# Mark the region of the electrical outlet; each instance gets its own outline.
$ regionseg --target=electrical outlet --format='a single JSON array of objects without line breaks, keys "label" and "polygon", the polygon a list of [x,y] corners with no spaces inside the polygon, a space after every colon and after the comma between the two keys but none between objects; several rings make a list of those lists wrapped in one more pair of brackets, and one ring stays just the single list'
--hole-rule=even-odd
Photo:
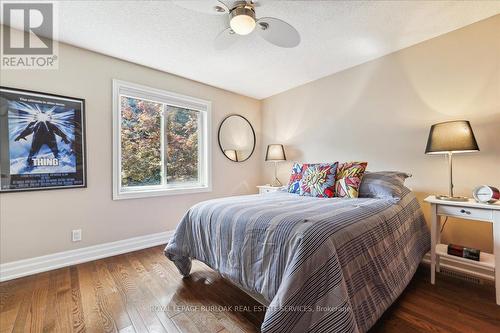
[{"label": "electrical outlet", "polygon": [[82,230],[80,229],[75,229],[77,230],[72,230],[72,240],[73,242],[77,242],[82,240]]}]

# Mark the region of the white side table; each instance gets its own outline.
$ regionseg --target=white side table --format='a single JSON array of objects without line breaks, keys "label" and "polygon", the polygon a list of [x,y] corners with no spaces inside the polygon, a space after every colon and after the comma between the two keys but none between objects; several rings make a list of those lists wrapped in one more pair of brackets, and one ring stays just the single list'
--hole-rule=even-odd
[{"label": "white side table", "polygon": [[283,187],[277,186],[272,186],[268,184],[264,185],[257,186],[258,190],[259,190],[259,194],[261,194],[275,192],[282,188]]},{"label": "white side table", "polygon": [[[436,268],[439,273],[439,257],[445,257],[451,261],[472,267],[478,267],[494,272],[496,295],[496,304],[500,305],[500,203],[489,204],[478,203],[472,199],[466,202],[457,202],[440,200],[435,198],[435,196],[430,196],[423,200],[431,204],[431,283],[435,285],[435,276]],[[481,221],[488,222],[493,224],[493,232],[494,254],[495,255],[481,252],[480,257],[480,261],[476,261],[447,254],[447,245],[440,244],[441,238],[441,216],[445,216],[466,219],[472,221]]]}]

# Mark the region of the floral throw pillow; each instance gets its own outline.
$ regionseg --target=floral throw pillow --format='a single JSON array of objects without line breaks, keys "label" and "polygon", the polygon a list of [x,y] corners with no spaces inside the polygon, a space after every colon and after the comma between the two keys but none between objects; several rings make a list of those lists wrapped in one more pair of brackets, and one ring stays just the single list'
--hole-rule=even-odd
[{"label": "floral throw pillow", "polygon": [[295,163],[294,163],[292,167],[292,170],[290,178],[288,185],[288,192],[290,193],[294,193],[299,194],[300,185],[300,180],[302,179],[303,171],[308,168],[309,164]]},{"label": "floral throw pillow", "polygon": [[336,177],[335,188],[335,196],[343,198],[357,198],[359,194],[359,190],[362,178],[364,173],[367,166],[367,162],[350,162],[346,163],[339,164],[337,171]]},{"label": "floral throw pillow", "polygon": [[335,177],[337,169],[337,162],[333,163],[334,164],[329,163],[309,165],[303,172],[303,174],[299,184],[300,190],[299,194],[303,196],[322,197],[333,197],[335,194]]}]

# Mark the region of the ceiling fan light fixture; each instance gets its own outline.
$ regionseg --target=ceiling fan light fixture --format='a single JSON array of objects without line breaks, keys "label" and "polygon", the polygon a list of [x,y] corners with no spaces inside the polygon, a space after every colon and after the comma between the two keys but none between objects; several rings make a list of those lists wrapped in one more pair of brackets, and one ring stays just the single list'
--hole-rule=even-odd
[{"label": "ceiling fan light fixture", "polygon": [[240,6],[242,7],[237,7],[232,10],[230,15],[230,26],[233,31],[237,34],[242,35],[246,35],[250,33],[254,30],[256,25],[255,14],[253,8],[246,6]]}]

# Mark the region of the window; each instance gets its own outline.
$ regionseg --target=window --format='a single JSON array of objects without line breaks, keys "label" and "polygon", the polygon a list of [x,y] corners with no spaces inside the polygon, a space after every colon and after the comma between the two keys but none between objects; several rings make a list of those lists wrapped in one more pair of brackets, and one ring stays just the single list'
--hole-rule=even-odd
[{"label": "window", "polygon": [[197,192],[211,191],[210,148],[210,102],[165,91],[116,80],[113,80],[114,138],[114,170],[113,199],[122,199]]}]

